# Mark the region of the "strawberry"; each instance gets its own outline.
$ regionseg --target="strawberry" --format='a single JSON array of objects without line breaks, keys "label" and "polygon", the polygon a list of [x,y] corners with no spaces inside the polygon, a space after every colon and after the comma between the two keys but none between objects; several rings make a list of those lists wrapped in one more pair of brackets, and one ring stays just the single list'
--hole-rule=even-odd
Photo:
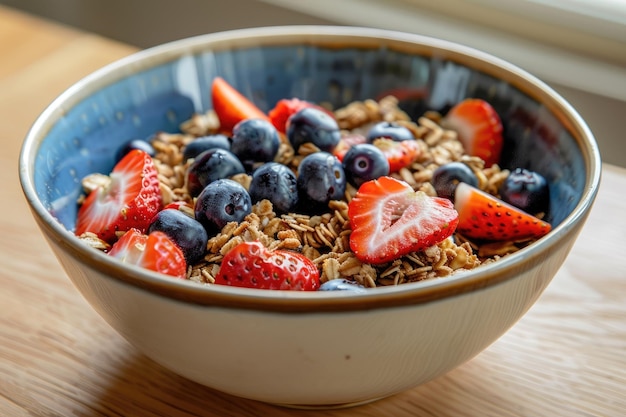
[{"label": "strawberry", "polygon": [[453,106],[443,119],[442,124],[446,128],[454,130],[458,133],[459,140],[463,143],[466,154],[477,156],[484,160],[486,168],[499,162],[503,144],[503,128],[500,117],[492,106],[484,100],[472,98],[464,100]]},{"label": "strawberry", "polygon": [[506,240],[522,240],[541,237],[551,230],[551,225],[501,200],[496,197],[470,185],[460,182],[457,187],[455,193],[455,207],[459,214],[459,222],[457,231],[468,238],[499,241]]},{"label": "strawberry", "polygon": [[337,158],[341,162],[346,154],[350,149],[353,145],[366,143],[366,139],[363,135],[356,133],[349,134],[342,135],[342,136],[339,142],[332,152]]},{"label": "strawberry", "polygon": [[402,87],[400,88],[395,88],[383,91],[383,92],[378,94],[375,98],[376,101],[379,101],[389,96],[393,96],[399,101],[424,101],[429,95],[428,89],[423,87],[421,88],[408,88]]},{"label": "strawberry", "polygon": [[[173,201],[163,207],[161,211],[167,210],[168,209],[172,209],[183,212],[191,217],[195,218],[194,210],[194,206],[190,203],[186,201]],[[151,223],[156,219],[154,217]]]},{"label": "strawberry", "polygon": [[280,133],[286,133],[286,123],[290,116],[302,109],[312,107],[321,110],[325,112],[334,118],[334,114],[331,112],[318,105],[305,100],[295,98],[289,99],[282,99],[277,102],[274,108],[269,111],[268,115],[272,123]]},{"label": "strawberry", "polygon": [[377,179],[366,182],[361,186],[348,206],[348,214],[352,231],[350,237],[350,247],[358,259],[365,263],[378,264],[392,261],[412,252],[423,250],[444,240],[454,232],[458,222],[458,214],[449,199],[432,197],[421,191],[414,191],[408,183],[386,176]]},{"label": "strawberry", "polygon": [[193,205],[192,205],[188,202],[183,200],[179,200],[177,201],[173,201],[169,203],[162,208],[162,210],[171,209],[173,209],[181,211],[185,211],[189,209],[193,209]]},{"label": "strawberry", "polygon": [[187,268],[183,252],[164,232],[156,231],[146,235],[137,229],[132,228],[122,235],[112,246],[108,254],[121,260],[122,262],[135,265],[161,273],[179,278],[185,278]]},{"label": "strawberry", "polygon": [[390,168],[389,172],[391,173],[399,171],[399,170],[412,164],[421,154],[421,148],[418,141],[414,140],[395,141],[387,138],[378,138],[373,141],[373,145],[379,148],[385,155],[389,163]]},{"label": "strawberry", "polygon": [[110,174],[110,183],[99,187],[88,194],[78,212],[75,233],[79,236],[85,232],[92,232],[97,234],[99,238],[110,243],[116,239],[116,232],[123,232],[135,227],[144,233],[152,219],[161,208],[162,202],[157,170],[150,156],[142,150],[133,150],[117,163]]},{"label": "strawberry", "polygon": [[244,242],[237,245],[224,256],[220,269],[215,279],[215,284],[261,289],[313,291],[317,290],[320,284],[319,277],[319,271],[313,262],[300,253],[286,250],[277,250],[271,251],[260,243],[261,242]]},{"label": "strawberry", "polygon": [[212,83],[212,100],[213,108],[217,115],[220,122],[220,130],[227,132],[232,132],[233,127],[242,120],[255,118],[269,120],[269,119],[258,107],[221,77],[215,77]]}]

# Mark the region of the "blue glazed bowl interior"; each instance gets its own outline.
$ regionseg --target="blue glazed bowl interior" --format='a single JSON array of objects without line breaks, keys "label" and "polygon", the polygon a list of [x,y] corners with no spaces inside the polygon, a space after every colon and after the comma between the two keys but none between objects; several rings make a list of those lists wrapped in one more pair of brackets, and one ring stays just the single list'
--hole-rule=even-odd
[{"label": "blue glazed bowl interior", "polygon": [[445,112],[455,103],[466,97],[484,98],[494,106],[504,122],[505,146],[502,167],[523,167],[540,172],[549,180],[552,201],[548,221],[557,226],[572,212],[582,197],[588,172],[580,143],[561,121],[562,117],[511,83],[500,79],[492,72],[462,64],[456,59],[434,54],[416,54],[407,50],[377,45],[372,41],[370,46],[340,48],[335,45],[309,44],[267,46],[222,50],[196,48],[193,52],[176,55],[170,60],[157,62],[157,66],[119,77],[68,109],[42,139],[34,164],[34,180],[37,194],[48,211],[69,230],[73,230],[77,211],[76,200],[81,192],[80,178],[92,172],[108,173],[113,166],[116,152],[124,143],[133,138],[148,138],[157,131],[178,132],[181,123],[191,117],[194,112],[203,113],[211,108],[210,85],[215,76],[222,76],[266,112],[280,99],[292,97],[329,103],[336,108],[352,101],[397,94],[401,107],[416,119],[426,110]]}]

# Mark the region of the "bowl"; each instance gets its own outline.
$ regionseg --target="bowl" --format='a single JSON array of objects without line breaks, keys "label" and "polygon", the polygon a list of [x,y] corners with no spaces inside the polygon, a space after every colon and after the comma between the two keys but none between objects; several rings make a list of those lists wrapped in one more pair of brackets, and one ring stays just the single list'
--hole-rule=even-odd
[{"label": "bowl", "polygon": [[[512,327],[536,301],[565,260],[592,207],[600,181],[601,160],[594,137],[578,113],[550,87],[518,67],[468,47],[418,35],[356,27],[290,26],[236,30],[184,39],[142,51],[104,67],[73,85],[46,108],[25,137],[19,163],[21,186],[39,228],[74,285],[105,321],[140,351],[164,367],[198,383],[235,396],[294,407],[345,407],[387,397],[430,381],[473,358]],[[503,122],[505,138],[504,167],[524,167],[542,173],[550,184],[552,230],[538,241],[496,262],[451,277],[377,288],[363,293],[268,291],[212,285],[177,280],[118,261],[85,245],[73,233],[82,176],[94,172],[108,173],[114,164],[115,151],[130,137],[148,137],[156,131],[177,132],[183,121],[211,109],[210,84],[219,75],[267,112],[280,98],[294,97],[341,106],[349,102],[399,91],[406,110],[416,116],[427,110],[443,111],[465,97],[485,98],[495,107]]]}]

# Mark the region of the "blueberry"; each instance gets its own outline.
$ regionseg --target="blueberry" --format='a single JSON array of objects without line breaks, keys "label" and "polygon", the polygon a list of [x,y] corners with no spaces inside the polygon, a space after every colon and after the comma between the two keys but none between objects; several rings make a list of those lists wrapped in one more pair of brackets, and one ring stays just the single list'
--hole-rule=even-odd
[{"label": "blueberry", "polygon": [[183,160],[186,161],[189,159],[195,158],[203,152],[211,149],[218,148],[230,151],[230,140],[226,135],[219,134],[218,134],[195,138],[193,141],[186,145],[183,151]]},{"label": "blueberry", "polygon": [[193,197],[197,196],[202,190],[208,184],[219,179],[227,178],[237,174],[246,172],[243,165],[235,155],[229,151],[219,148],[215,148],[203,152],[197,156],[188,168],[186,174],[186,181],[189,194]]},{"label": "blueberry", "polygon": [[253,203],[266,199],[272,202],[274,209],[277,213],[286,213],[292,211],[295,207],[298,201],[297,181],[296,176],[292,170],[286,166],[282,164],[274,162],[269,162],[256,169],[253,174],[251,183],[249,187],[249,192]]},{"label": "blueberry", "polygon": [[478,178],[470,167],[464,163],[460,162],[452,162],[439,166],[433,173],[431,181],[439,197],[444,197],[454,202],[454,196],[457,185],[461,182],[477,187],[478,185]]},{"label": "blueberry", "polygon": [[164,209],[157,214],[148,229],[148,232],[157,231],[161,231],[170,237],[182,251],[188,264],[192,264],[199,260],[204,256],[208,239],[208,235],[202,224],[193,218],[176,209]]},{"label": "blueberry", "polygon": [[324,111],[316,108],[304,108],[292,115],[287,121],[286,134],[293,148],[297,151],[302,144],[311,143],[315,145],[321,150],[326,152],[330,152],[338,145],[340,138],[340,130],[335,119]]},{"label": "blueberry", "polygon": [[348,291],[361,293],[362,292],[366,292],[367,290],[364,286],[356,282],[351,280],[338,278],[339,279],[332,279],[320,285],[317,291]]},{"label": "blueberry", "polygon": [[376,138],[387,138],[395,141],[414,140],[415,138],[412,132],[406,127],[394,122],[379,122],[372,126],[368,132],[366,138],[369,143],[373,142]]},{"label": "blueberry", "polygon": [[278,151],[280,140],[276,129],[271,122],[261,119],[247,119],[240,122],[233,128],[231,150],[240,160],[245,166],[251,166],[256,162],[268,162],[273,160]]},{"label": "blueberry", "polygon": [[545,213],[548,212],[550,196],[548,183],[542,175],[536,172],[521,168],[517,168],[511,172],[501,185],[499,191],[502,200],[531,214]]},{"label": "blueberry", "polygon": [[372,144],[356,144],[351,147],[345,155],[342,163],[346,176],[348,182],[358,188],[364,182],[384,176],[389,174],[389,164],[385,156],[381,150]]},{"label": "blueberry", "polygon": [[117,151],[116,156],[116,161],[120,160],[127,154],[132,150],[138,149],[143,151],[152,157],[156,156],[156,151],[149,141],[141,139],[133,139],[125,144]]},{"label": "blueberry", "polygon": [[306,156],[300,163],[298,170],[297,184],[300,202],[304,203],[303,208],[311,209],[315,211],[321,208],[326,208],[330,201],[343,198],[346,186],[346,177],[342,166],[338,159],[332,154],[324,152],[316,152]]},{"label": "blueberry", "polygon": [[240,223],[251,211],[252,202],[249,194],[245,188],[237,182],[229,179],[219,179],[208,184],[202,191],[197,198],[194,209],[195,219],[201,223],[210,235],[213,235],[223,228],[227,223],[232,222]]}]

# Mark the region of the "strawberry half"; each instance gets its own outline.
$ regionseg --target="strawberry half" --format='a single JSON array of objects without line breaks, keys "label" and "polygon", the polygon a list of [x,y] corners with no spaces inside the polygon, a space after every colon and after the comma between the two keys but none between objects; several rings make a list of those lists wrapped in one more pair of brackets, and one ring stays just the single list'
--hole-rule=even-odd
[{"label": "strawberry half", "polygon": [[110,184],[100,187],[88,194],[78,212],[75,234],[79,236],[85,232],[92,232],[97,234],[99,238],[110,243],[116,239],[116,232],[123,232],[135,227],[144,233],[153,217],[162,208],[162,201],[158,178],[158,173],[150,155],[141,150],[133,150],[117,163],[110,174]]},{"label": "strawberry half", "polygon": [[395,141],[387,138],[378,138],[373,141],[372,144],[380,149],[388,160],[390,168],[389,172],[391,173],[396,172],[403,168],[408,166],[414,162],[421,154],[421,148],[418,141],[414,140]]},{"label": "strawberry half", "polygon": [[334,114],[333,113],[318,105],[305,100],[295,98],[289,99],[282,99],[277,102],[274,108],[269,111],[268,114],[270,120],[279,132],[284,133],[286,132],[286,123],[290,116],[305,108],[315,108],[325,112],[334,118]]},{"label": "strawberry half", "polygon": [[456,131],[459,139],[463,144],[466,153],[473,156],[477,156],[484,160],[486,168],[499,163],[501,153],[503,145],[503,128],[500,117],[492,106],[486,100],[471,98],[464,100],[453,106],[443,119],[442,124],[445,127]]},{"label": "strawberry half", "polygon": [[357,133],[352,133],[348,134],[343,134],[339,142],[332,152],[334,156],[336,156],[339,161],[342,162],[345,155],[350,149],[353,146],[359,144],[363,144],[367,142],[366,138],[362,135]]},{"label": "strawberry half", "polygon": [[524,240],[532,238],[538,238],[548,233],[552,229],[550,224],[507,203],[494,196],[472,186],[462,182],[457,185],[455,193],[455,207],[459,214],[459,223],[456,231],[469,238],[498,241],[507,240]]},{"label": "strawberry half", "polygon": [[269,118],[253,103],[221,77],[215,77],[212,83],[212,102],[213,108],[220,122],[220,130],[227,132],[232,132],[233,127],[242,120],[247,119],[262,119],[269,120]]},{"label": "strawberry half", "polygon": [[[195,218],[194,210],[194,206],[190,203],[186,201],[174,201],[164,206],[161,211],[167,210],[168,209],[172,209],[183,212],[183,213],[188,215],[193,218]],[[156,219],[154,217],[150,223],[154,223],[152,222]]]},{"label": "strawberry half", "polygon": [[165,233],[158,231],[153,232],[147,235],[138,230],[133,228],[128,231],[121,236],[118,241],[113,244],[108,254],[120,260],[125,263],[136,265],[154,271],[179,278],[186,278],[187,265],[182,251]]},{"label": "strawberry half", "polygon": [[215,279],[215,284],[249,288],[277,290],[289,290],[314,291],[318,289],[320,284],[319,277],[319,271],[312,261],[301,254],[286,250],[277,250],[271,251],[259,242],[243,242],[231,249],[224,257],[219,271]]},{"label": "strawberry half", "polygon": [[349,204],[348,213],[352,230],[350,237],[350,247],[358,259],[365,263],[378,264],[392,261],[412,252],[423,250],[444,240],[454,232],[458,222],[458,214],[449,199],[437,197],[431,197],[420,191],[414,191],[410,185],[405,182],[387,176],[363,183]]}]

